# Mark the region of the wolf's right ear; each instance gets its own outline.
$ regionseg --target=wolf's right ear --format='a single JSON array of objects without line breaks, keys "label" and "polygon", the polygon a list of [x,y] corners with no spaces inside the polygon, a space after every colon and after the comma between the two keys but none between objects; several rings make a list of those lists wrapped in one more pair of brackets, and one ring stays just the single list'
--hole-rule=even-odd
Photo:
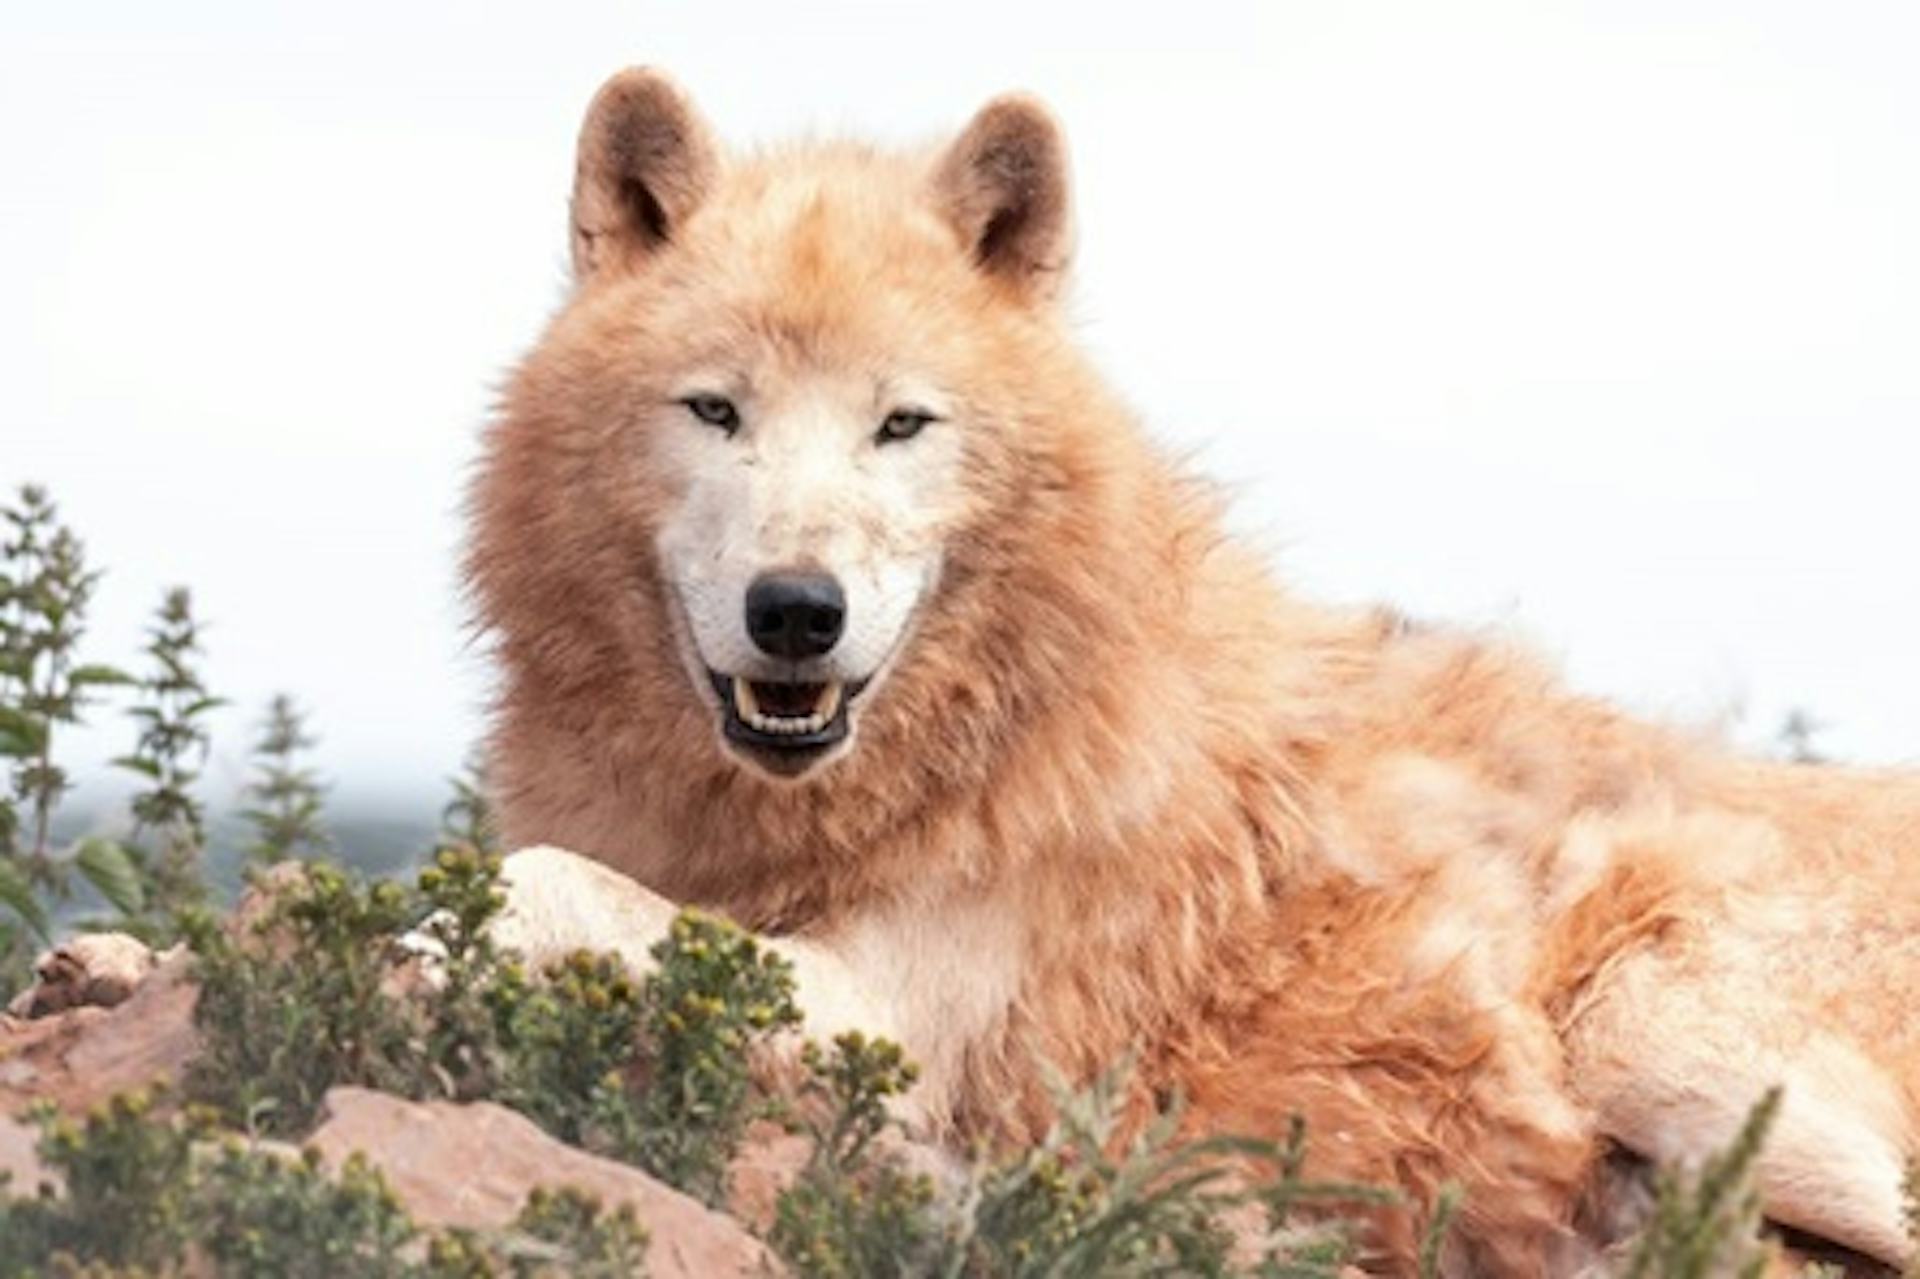
[{"label": "wolf's right ear", "polygon": [[571,252],[575,280],[638,265],[671,240],[707,193],[718,169],[717,150],[706,127],[683,92],[664,75],[649,68],[629,68],[614,75],[595,95],[580,134],[571,211]]},{"label": "wolf's right ear", "polygon": [[1015,94],[998,97],[983,108],[940,158],[933,173],[936,198],[978,267],[1021,300],[1045,302],[1056,297],[1063,285],[1073,240],[1066,144],[1061,129],[1047,108],[1028,96]]}]

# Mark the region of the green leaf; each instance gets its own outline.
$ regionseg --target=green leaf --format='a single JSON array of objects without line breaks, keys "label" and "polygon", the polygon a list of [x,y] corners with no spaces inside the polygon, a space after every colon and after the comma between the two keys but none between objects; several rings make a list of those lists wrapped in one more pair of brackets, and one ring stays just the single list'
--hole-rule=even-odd
[{"label": "green leaf", "polygon": [[120,685],[128,685],[136,682],[133,677],[113,667],[99,664],[89,664],[76,667],[68,673],[68,683],[74,687]]},{"label": "green leaf", "polygon": [[11,707],[0,706],[0,755],[22,757],[38,754],[46,739],[46,724],[40,717],[28,714]]},{"label": "green leaf", "polygon": [[81,840],[77,848],[75,864],[90,884],[123,915],[136,915],[144,908],[146,896],[143,876],[127,850],[116,842],[99,838]]},{"label": "green leaf", "polygon": [[112,762],[115,766],[154,779],[159,778],[161,771],[160,767],[155,761],[138,756],[129,755],[115,758]]},{"label": "green leaf", "polygon": [[43,943],[50,941],[50,924],[44,909],[32,886],[16,862],[8,858],[0,858],[0,904],[10,908]]}]

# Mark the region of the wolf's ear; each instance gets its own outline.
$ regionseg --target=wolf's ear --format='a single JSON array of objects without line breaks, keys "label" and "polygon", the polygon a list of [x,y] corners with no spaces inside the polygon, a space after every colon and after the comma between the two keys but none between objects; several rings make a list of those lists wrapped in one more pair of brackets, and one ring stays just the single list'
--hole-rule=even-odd
[{"label": "wolf's ear", "polygon": [[1063,134],[1051,114],[1035,100],[1018,94],[996,98],[982,109],[936,164],[935,197],[981,269],[1024,300],[1046,301],[1060,292],[1072,248],[1067,152]]},{"label": "wolf's ear", "polygon": [[665,76],[648,68],[629,68],[614,75],[595,95],[580,134],[571,211],[571,249],[576,280],[636,265],[671,240],[708,192],[718,167],[717,151],[707,129],[683,92]]}]

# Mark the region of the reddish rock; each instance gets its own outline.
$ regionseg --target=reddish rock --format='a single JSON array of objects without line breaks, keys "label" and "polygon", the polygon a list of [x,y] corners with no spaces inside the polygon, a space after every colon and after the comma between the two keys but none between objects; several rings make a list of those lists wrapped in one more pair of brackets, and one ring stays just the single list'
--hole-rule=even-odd
[{"label": "reddish rock", "polygon": [[47,1100],[68,1111],[83,1110],[121,1092],[177,1079],[198,1046],[191,1018],[197,989],[186,979],[191,960],[183,950],[169,954],[122,1004],[109,1009],[88,1005],[33,1019],[0,1016],[0,1114],[15,1114],[33,1100]]},{"label": "reddish rock", "polygon": [[791,1185],[807,1164],[814,1144],[809,1137],[789,1133],[771,1122],[752,1125],[738,1154],[729,1167],[728,1206],[730,1212],[755,1230],[766,1231],[773,1223],[778,1196]]},{"label": "reddish rock", "polygon": [[703,1279],[783,1273],[771,1254],[739,1224],[629,1166],[585,1153],[549,1137],[523,1115],[490,1103],[409,1102],[369,1090],[340,1087],[328,1093],[321,1127],[306,1143],[318,1148],[326,1165],[335,1169],[356,1150],[382,1171],[411,1214],[422,1223],[474,1228],[497,1227],[512,1221],[534,1187],[577,1187],[610,1207],[629,1203],[651,1236],[646,1269],[654,1279]]}]

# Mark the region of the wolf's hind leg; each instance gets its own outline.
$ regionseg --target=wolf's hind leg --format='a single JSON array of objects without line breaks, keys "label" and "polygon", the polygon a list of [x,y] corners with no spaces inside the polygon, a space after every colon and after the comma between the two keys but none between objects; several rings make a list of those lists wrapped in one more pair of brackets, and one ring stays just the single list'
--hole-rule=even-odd
[{"label": "wolf's hind leg", "polygon": [[1914,1250],[1904,1230],[1902,1184],[1910,1124],[1901,1092],[1885,1072],[1845,1038],[1807,1021],[1757,986],[1724,974],[1704,983],[1698,973],[1680,973],[1649,956],[1618,969],[1606,994],[1583,1009],[1567,1032],[1569,1062],[1575,1092],[1594,1109],[1600,1132],[1652,1161],[1692,1163],[1726,1148],[1759,1098],[1772,1086],[1782,1088],[1782,1108],[1757,1161],[1756,1179],[1766,1217],[1894,1266],[1903,1265]]}]

